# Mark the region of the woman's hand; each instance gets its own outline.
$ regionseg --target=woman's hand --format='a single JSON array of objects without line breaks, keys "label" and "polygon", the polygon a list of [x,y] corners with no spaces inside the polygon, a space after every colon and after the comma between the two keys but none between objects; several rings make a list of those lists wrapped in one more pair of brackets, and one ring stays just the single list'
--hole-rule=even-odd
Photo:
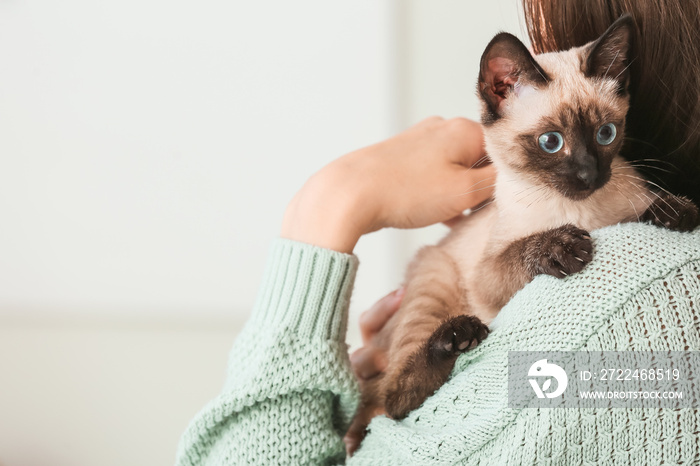
[{"label": "woman's hand", "polygon": [[385,351],[374,343],[375,337],[398,309],[404,296],[404,288],[399,288],[378,301],[368,310],[361,314],[359,321],[363,345],[350,356],[350,361],[355,374],[361,382],[371,378],[382,372],[386,368],[387,362]]},{"label": "woman's hand", "polygon": [[285,213],[281,236],[287,238],[350,254],[361,235],[387,227],[414,228],[448,220],[477,205],[491,196],[495,170],[489,165],[478,168],[471,168],[485,158],[482,129],[477,122],[461,118],[446,120],[434,116],[389,139],[346,155],[334,161],[312,176],[292,200]]}]

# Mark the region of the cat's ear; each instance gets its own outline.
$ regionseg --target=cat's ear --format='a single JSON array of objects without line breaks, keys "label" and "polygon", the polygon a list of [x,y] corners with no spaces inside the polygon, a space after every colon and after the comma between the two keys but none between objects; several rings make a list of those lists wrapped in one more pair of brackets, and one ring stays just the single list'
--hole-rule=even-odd
[{"label": "cat's ear", "polygon": [[501,103],[512,94],[513,90],[527,86],[538,87],[544,85],[550,80],[546,73],[535,60],[525,45],[516,37],[508,33],[499,33],[490,41],[481,57],[480,71],[478,85],[479,92],[486,105],[486,113],[484,121],[498,119],[501,115]]},{"label": "cat's ear", "polygon": [[620,92],[625,92],[629,81],[629,71],[636,28],[632,16],[627,14],[622,16],[617,20],[595,41],[586,48],[588,55],[584,62],[584,72],[587,77],[610,78],[617,80],[620,85]]}]

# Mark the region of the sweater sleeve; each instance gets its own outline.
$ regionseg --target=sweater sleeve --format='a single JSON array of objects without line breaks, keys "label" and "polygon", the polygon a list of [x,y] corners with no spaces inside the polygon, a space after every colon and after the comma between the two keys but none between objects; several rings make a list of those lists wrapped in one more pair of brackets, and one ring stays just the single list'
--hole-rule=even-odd
[{"label": "sweater sleeve", "polygon": [[342,438],[357,405],[358,391],[349,364],[345,341],[348,303],[358,263],[356,257],[280,238],[274,243],[252,315],[234,344],[230,354],[226,380],[222,393],[212,401],[191,421],[180,442],[176,465],[229,464],[314,464],[343,461],[344,453]]}]

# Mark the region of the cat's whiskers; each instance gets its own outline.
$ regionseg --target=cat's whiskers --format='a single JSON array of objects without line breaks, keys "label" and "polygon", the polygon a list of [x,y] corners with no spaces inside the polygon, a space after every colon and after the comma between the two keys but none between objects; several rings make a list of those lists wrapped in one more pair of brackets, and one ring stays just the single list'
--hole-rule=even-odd
[{"label": "cat's whiskers", "polygon": [[[524,193],[527,192],[527,194],[522,195],[520,198],[516,199],[516,202],[519,203],[523,202],[526,198],[541,191],[544,187],[545,186],[539,186],[533,185],[521,191],[520,193]],[[516,196],[518,195],[517,193]]]},{"label": "cat's whiskers", "polygon": [[647,179],[641,178],[637,176],[632,175],[628,173],[619,173],[623,176],[640,181],[644,183],[648,183],[657,188],[661,191],[667,194],[672,197],[676,198],[679,197],[675,195],[669,191],[658,184],[651,181]]},{"label": "cat's whiskers", "polygon": [[533,185],[526,187],[514,194],[514,196],[517,196],[523,193],[536,187],[536,185]]},{"label": "cat's whiskers", "polygon": [[[478,165],[485,161],[489,159],[489,155],[484,155],[475,162],[470,166],[469,167],[465,167],[467,172],[473,169],[482,168],[487,165],[485,165],[481,167],[477,167],[477,165]],[[460,165],[462,164],[457,164]]]},{"label": "cat's whiskers", "polygon": [[[625,135],[623,139],[644,144],[654,149],[658,152],[662,152],[661,151],[658,147],[651,143],[647,141],[629,136]],[[643,160],[652,160],[650,159],[640,159]]]},{"label": "cat's whiskers", "polygon": [[[676,199],[680,198],[666,189],[655,183],[649,180],[623,173],[623,175],[640,181],[648,183],[654,186],[663,192]],[[670,204],[663,198],[653,191],[649,191],[662,201],[678,215],[678,212],[674,209],[672,205]]]},{"label": "cat's whiskers", "polygon": [[657,193],[653,191],[649,191],[660,200],[662,201],[675,213],[676,217],[679,217],[680,215],[678,211],[670,204],[663,198]]},{"label": "cat's whiskers", "polygon": [[617,182],[613,180],[612,182],[612,186],[628,201],[632,208],[637,218],[637,221],[640,221],[640,216],[634,204],[630,198],[626,195],[625,194],[621,188],[621,186]]},{"label": "cat's whiskers", "polygon": [[[680,215],[678,211],[662,197],[656,192],[652,191],[647,191],[663,202],[674,212],[676,216]],[[675,198],[677,197],[666,190],[655,184],[649,181],[649,183],[653,184],[666,193]],[[653,204],[654,200],[644,193],[642,193],[650,202],[650,206]],[[660,221],[658,217],[652,209],[652,212],[657,220]],[[636,178],[642,180],[641,178],[635,177]],[[648,181],[647,179],[642,181]]]},{"label": "cat's whiskers", "polygon": [[[492,179],[490,178],[485,178],[473,184],[468,188],[466,192],[458,194],[457,196],[460,196],[468,194],[475,191],[472,190],[472,189],[484,182],[488,181],[492,181]],[[487,186],[479,189],[485,189],[491,187],[491,186]],[[495,184],[494,182],[494,185],[491,185],[494,186]]]},{"label": "cat's whiskers", "polygon": [[491,200],[485,203],[484,203],[476,209],[472,210],[470,214],[471,215],[496,201],[494,200],[496,199],[491,199]]},{"label": "cat's whiskers", "polygon": [[654,166],[646,164],[644,164],[630,163],[630,166],[634,168],[649,168],[661,171],[666,173],[673,174],[674,172]]},{"label": "cat's whiskers", "polygon": [[[492,178],[485,178],[477,182],[470,186],[466,192],[455,195],[455,197],[459,197],[463,196],[468,195],[475,192],[495,187],[498,183],[512,182],[519,181],[516,179],[503,179],[501,176],[494,184],[475,189],[478,185],[487,181],[492,181]],[[485,155],[482,159],[486,157]]]},{"label": "cat's whiskers", "polygon": [[[497,185],[495,184],[491,184],[493,185],[486,186],[476,189],[471,190],[457,195],[454,197],[459,197],[468,195],[476,192],[495,187]],[[476,184],[471,187],[473,187],[480,183],[476,183]],[[482,180],[482,182],[484,181],[486,180]]]},{"label": "cat's whiskers", "polygon": [[638,159],[634,161],[636,163],[637,161],[646,162],[654,162],[663,163],[672,167],[676,170],[679,171],[678,167],[672,163],[664,160],[652,158],[646,158],[644,159]]},{"label": "cat's whiskers", "polygon": [[[647,195],[643,193],[636,193],[636,195],[642,202],[643,200],[641,196],[642,195],[648,200],[650,204],[653,203],[653,199],[652,199]],[[651,212],[654,216],[657,222],[660,223],[660,220],[655,211],[655,210],[652,209]]]},{"label": "cat's whiskers", "polygon": [[643,191],[641,192],[636,193],[636,194],[641,201],[643,199],[639,196],[644,196],[644,198],[648,201],[648,205],[651,205],[653,202],[653,200],[646,192]]},{"label": "cat's whiskers", "polygon": [[[541,200],[546,200],[546,197],[548,193],[545,189],[545,191],[545,192],[539,196],[539,197],[528,204],[527,208],[530,208],[533,204],[537,203]],[[544,190],[546,186],[542,186],[536,192]]]},{"label": "cat's whiskers", "polygon": [[467,169],[472,170],[470,169],[474,168],[482,162],[488,159],[489,159],[489,157],[488,155],[484,155],[473,164],[472,165],[472,166]]},{"label": "cat's whiskers", "polygon": [[[658,167],[642,164],[629,163],[628,165],[620,167],[612,167],[612,171],[613,173],[617,172],[621,172],[621,174],[625,174],[628,172],[624,168],[631,167],[636,169],[643,167],[655,169],[668,173],[674,173],[672,172]],[[647,174],[654,177],[661,182],[663,182],[661,177],[652,172],[647,172]],[[647,178],[645,181],[649,181]]]}]

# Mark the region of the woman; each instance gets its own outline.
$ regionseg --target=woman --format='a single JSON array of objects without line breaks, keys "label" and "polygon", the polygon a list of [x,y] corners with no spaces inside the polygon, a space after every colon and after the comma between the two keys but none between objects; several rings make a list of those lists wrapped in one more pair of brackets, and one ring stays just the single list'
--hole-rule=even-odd
[{"label": "woman", "polygon": [[[233,347],[225,390],[192,421],[181,442],[177,464],[293,464],[340,463],[346,454],[342,439],[357,401],[356,380],[351,371],[344,342],[347,305],[358,261],[350,254],[361,235],[384,227],[418,227],[452,218],[489,196],[488,189],[457,197],[465,188],[493,177],[491,167],[471,168],[482,156],[481,129],[474,121],[430,119],[391,139],[340,158],[313,176],[291,202],[283,219],[282,238],[274,245],[254,313]],[[700,458],[700,417],[694,409],[531,409],[515,410],[507,407],[507,352],[513,350],[700,350],[700,320],[696,313],[700,291],[700,237],[638,224],[629,224],[593,232],[597,253],[588,273],[559,280],[536,280],[519,293],[498,315],[489,338],[459,359],[451,380],[402,422],[376,417],[361,447],[347,464],[539,464],[607,463],[618,464],[696,463]],[[682,0],[647,1],[527,0],[524,7],[532,40],[537,52],[580,45],[598,36],[623,12],[633,13],[643,38],[632,93],[628,155],[650,170],[648,176],[678,194],[689,196],[697,203],[700,153],[698,83],[700,60],[700,5]],[[353,358],[358,376],[368,378],[382,370],[382,356],[371,346],[371,338],[401,301],[400,291],[383,299],[362,319],[366,346]]]}]

